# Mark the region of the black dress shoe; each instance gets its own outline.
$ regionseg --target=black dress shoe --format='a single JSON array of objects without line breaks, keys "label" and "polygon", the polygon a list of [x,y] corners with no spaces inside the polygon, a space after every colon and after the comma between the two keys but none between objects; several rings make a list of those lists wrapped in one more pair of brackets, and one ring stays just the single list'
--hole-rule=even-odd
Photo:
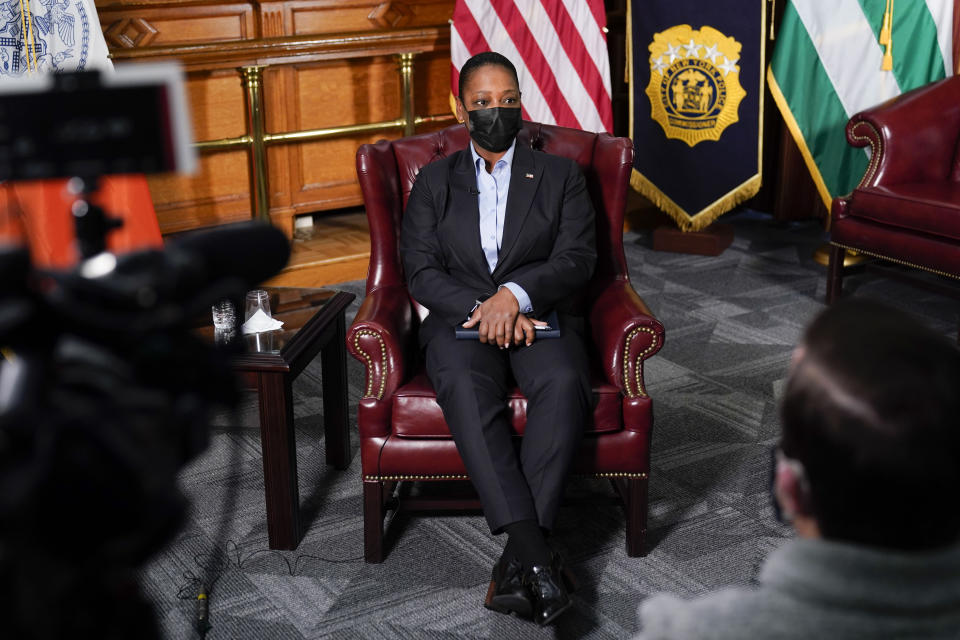
[{"label": "black dress shoe", "polygon": [[535,565],[529,568],[524,574],[524,582],[532,599],[533,609],[533,620],[542,626],[549,624],[573,605],[565,584],[563,566],[558,555],[554,555],[552,562],[549,566]]},{"label": "black dress shoe", "polygon": [[484,604],[486,608],[505,614],[514,613],[523,618],[530,619],[532,611],[531,601],[524,583],[521,562],[515,558],[502,558],[494,565],[490,584]]}]

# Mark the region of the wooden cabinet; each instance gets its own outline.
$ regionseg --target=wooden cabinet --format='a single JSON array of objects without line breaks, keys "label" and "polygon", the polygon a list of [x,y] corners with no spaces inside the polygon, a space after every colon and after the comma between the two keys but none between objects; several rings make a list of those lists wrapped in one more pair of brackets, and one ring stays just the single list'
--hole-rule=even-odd
[{"label": "wooden cabinet", "polygon": [[[150,177],[150,187],[163,233],[168,233],[254,217],[259,203],[268,203],[269,218],[290,233],[293,215],[362,204],[355,173],[355,151],[361,143],[406,135],[416,117],[418,132],[449,125],[454,120],[449,107],[449,24],[454,0],[408,2],[357,0],[280,0],[241,2],[185,2],[181,0],[98,1],[99,18],[116,63],[178,59],[185,68],[195,136],[202,150],[197,175]],[[251,88],[244,83],[243,68],[258,67],[264,135],[257,139],[251,117]],[[265,154],[266,196],[258,195],[254,157],[260,143]],[[409,77],[413,110],[405,109],[401,53],[412,66]]]},{"label": "wooden cabinet", "polygon": [[372,2],[368,0],[273,0],[259,3],[261,16],[264,16],[264,35],[288,35],[333,34],[348,32],[360,32],[373,29],[378,30],[402,29],[411,27],[444,25],[452,17],[453,0],[436,0],[401,2]]},{"label": "wooden cabinet", "polygon": [[106,40],[111,50],[164,45],[257,38],[255,7],[245,3],[201,4],[199,3],[169,2],[141,3],[127,6],[123,3],[98,4],[98,11]]}]

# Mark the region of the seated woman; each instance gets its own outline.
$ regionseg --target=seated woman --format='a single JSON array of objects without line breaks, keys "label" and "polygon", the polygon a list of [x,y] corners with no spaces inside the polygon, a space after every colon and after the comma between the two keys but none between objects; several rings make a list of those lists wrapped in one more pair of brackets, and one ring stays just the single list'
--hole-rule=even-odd
[{"label": "seated woman", "polygon": [[[585,322],[575,300],[592,275],[596,259],[594,215],[583,176],[574,161],[531,150],[515,143],[521,124],[521,94],[514,64],[498,53],[484,52],[469,59],[460,70],[457,114],[472,138],[470,147],[424,167],[414,184],[403,220],[400,249],[411,295],[430,312],[420,327],[420,342],[425,351],[426,369],[460,454],[481,501],[490,531],[509,535],[503,554],[495,565],[486,607],[548,624],[572,605],[564,580],[561,560],[546,543],[545,535],[553,527],[569,466],[591,407],[591,389],[583,335]],[[515,448],[506,396],[514,379],[528,401],[526,425],[519,451]],[[561,329],[559,338],[537,340],[535,325],[550,311],[557,311]],[[456,326],[478,329],[478,340],[456,340]]]}]

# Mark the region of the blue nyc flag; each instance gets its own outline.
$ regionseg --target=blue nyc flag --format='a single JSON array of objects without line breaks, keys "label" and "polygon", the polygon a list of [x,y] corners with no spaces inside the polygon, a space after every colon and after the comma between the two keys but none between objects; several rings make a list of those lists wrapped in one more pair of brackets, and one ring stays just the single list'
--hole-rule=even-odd
[{"label": "blue nyc flag", "polygon": [[717,217],[756,194],[761,185],[764,33],[767,0],[719,0],[696,2],[689,0],[630,0],[628,27],[629,47],[630,133],[635,149],[631,186],[672,217],[683,231],[697,231],[710,225]]}]

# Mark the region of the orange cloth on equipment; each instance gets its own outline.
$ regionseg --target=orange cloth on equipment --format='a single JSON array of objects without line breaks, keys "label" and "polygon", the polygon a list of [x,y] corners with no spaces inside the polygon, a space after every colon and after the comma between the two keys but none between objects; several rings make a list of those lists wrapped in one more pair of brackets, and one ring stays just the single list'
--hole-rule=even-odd
[{"label": "orange cloth on equipment", "polygon": [[[7,182],[0,189],[0,239],[19,244],[28,243],[35,267],[63,269],[74,266],[78,262],[73,218],[69,208],[75,199],[66,191],[66,180],[40,180],[34,181]],[[100,178],[100,187],[90,200],[104,209],[110,217],[123,219],[123,226],[108,234],[107,245],[110,250],[119,253],[148,248],[160,248],[164,245],[145,176],[141,175],[123,175]]]}]

